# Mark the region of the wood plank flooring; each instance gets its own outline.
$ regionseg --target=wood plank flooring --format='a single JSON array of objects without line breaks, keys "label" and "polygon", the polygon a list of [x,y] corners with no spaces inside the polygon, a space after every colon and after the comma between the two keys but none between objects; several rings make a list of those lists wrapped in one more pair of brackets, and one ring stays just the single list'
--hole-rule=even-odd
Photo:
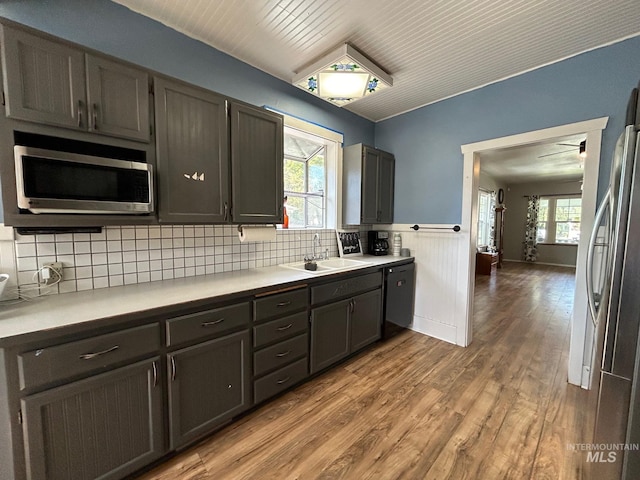
[{"label": "wood plank flooring", "polygon": [[395,336],[255,411],[206,440],[139,477],[144,480],[249,479],[527,479],[585,479],[585,452],[569,450],[567,444],[588,442],[593,423],[587,392],[566,383],[570,327],[575,271],[568,268],[509,263],[492,276],[478,276],[476,282],[473,344],[465,349],[410,331]]}]

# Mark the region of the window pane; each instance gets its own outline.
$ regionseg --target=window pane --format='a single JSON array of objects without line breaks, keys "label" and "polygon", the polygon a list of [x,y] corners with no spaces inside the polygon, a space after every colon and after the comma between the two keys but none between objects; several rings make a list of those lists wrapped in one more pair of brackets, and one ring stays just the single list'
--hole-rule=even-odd
[{"label": "window pane", "polygon": [[324,223],[324,203],[322,197],[307,197],[307,226],[314,227],[322,227]]},{"label": "window pane", "polygon": [[537,225],[537,236],[536,241],[539,243],[546,242],[547,228],[547,222],[538,222]]},{"label": "window pane", "polygon": [[284,190],[288,191],[305,193],[305,164],[304,162],[288,159],[284,159]]},{"label": "window pane", "polygon": [[580,224],[573,222],[560,222],[556,224],[556,236],[555,243],[579,243],[580,233]]},{"label": "window pane", "polygon": [[539,204],[538,221],[541,222],[546,222],[548,219],[548,214],[549,200],[547,199],[540,199]]},{"label": "window pane", "polygon": [[307,162],[308,174],[308,192],[315,193],[324,192],[325,188],[325,167],[324,150],[319,154],[314,157]]},{"label": "window pane", "polygon": [[290,195],[288,195],[287,204],[286,206],[289,219],[289,227],[305,227],[305,219],[304,198]]}]

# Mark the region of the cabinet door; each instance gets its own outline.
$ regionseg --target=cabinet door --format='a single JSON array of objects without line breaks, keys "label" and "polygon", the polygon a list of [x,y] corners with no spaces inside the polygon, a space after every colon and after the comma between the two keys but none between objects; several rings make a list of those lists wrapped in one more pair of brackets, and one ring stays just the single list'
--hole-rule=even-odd
[{"label": "cabinet door", "polygon": [[164,453],[163,427],[162,388],[157,377],[159,358],[120,368],[116,370],[27,397],[22,402],[27,477],[32,480],[79,479],[119,479],[160,457]]},{"label": "cabinet door", "polygon": [[352,299],[352,309],[350,327],[350,351],[354,352],[377,340],[381,337],[382,313],[382,299],[381,290],[379,289],[374,291],[359,295]]},{"label": "cabinet door", "polygon": [[378,223],[389,224],[393,223],[394,203],[394,183],[395,159],[393,155],[385,152],[380,152],[379,163],[379,169],[378,180],[379,178],[378,192],[379,212]]},{"label": "cabinet door", "polygon": [[344,300],[313,309],[311,315],[311,338],[310,367],[311,373],[317,372],[335,363],[348,355],[350,350],[349,333],[349,318],[351,306],[350,300]]},{"label": "cabinet door", "polygon": [[282,223],[284,190],[283,183],[283,119],[280,115],[257,108],[239,104],[231,103],[231,138],[232,218],[234,223]]},{"label": "cabinet door", "polygon": [[47,40],[3,25],[3,68],[5,77],[6,99],[6,115],[12,118],[67,127],[86,129],[86,93],[84,70],[84,56],[82,52],[62,44]]},{"label": "cabinet door", "polygon": [[379,183],[378,174],[380,158],[378,151],[367,147],[363,147],[362,172],[361,222],[361,223],[372,224],[378,223],[379,215],[380,215],[378,197]]},{"label": "cabinet door", "polygon": [[99,133],[149,142],[150,133],[149,114],[149,85],[148,76],[146,72],[103,58],[87,55],[86,62],[88,91],[87,98],[89,109],[89,130]]},{"label": "cabinet door", "polygon": [[213,93],[181,84],[154,78],[157,151],[157,175],[159,187],[158,199],[159,221],[165,223],[221,223],[228,221],[229,195],[228,145],[226,102],[224,98]]},{"label": "cabinet door", "polygon": [[250,406],[250,333],[242,332],[179,350],[168,355],[171,448],[175,449],[204,434],[238,414]]}]

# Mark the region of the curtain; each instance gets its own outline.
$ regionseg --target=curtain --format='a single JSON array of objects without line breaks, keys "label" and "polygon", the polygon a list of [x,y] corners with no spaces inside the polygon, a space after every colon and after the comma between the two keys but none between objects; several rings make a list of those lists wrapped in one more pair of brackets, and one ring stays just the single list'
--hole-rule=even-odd
[{"label": "curtain", "polygon": [[528,201],[527,216],[526,220],[524,245],[523,254],[524,260],[528,262],[535,262],[537,259],[537,226],[539,207],[539,195],[533,195],[528,197]]}]

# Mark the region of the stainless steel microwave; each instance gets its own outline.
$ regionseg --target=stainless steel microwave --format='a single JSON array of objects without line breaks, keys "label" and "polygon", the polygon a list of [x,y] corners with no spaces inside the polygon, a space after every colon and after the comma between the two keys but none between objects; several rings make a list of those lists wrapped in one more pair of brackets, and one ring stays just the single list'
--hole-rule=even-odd
[{"label": "stainless steel microwave", "polygon": [[15,145],[14,150],[18,207],[35,213],[118,214],[147,214],[154,212],[153,191],[153,167],[147,163],[86,155]]}]

